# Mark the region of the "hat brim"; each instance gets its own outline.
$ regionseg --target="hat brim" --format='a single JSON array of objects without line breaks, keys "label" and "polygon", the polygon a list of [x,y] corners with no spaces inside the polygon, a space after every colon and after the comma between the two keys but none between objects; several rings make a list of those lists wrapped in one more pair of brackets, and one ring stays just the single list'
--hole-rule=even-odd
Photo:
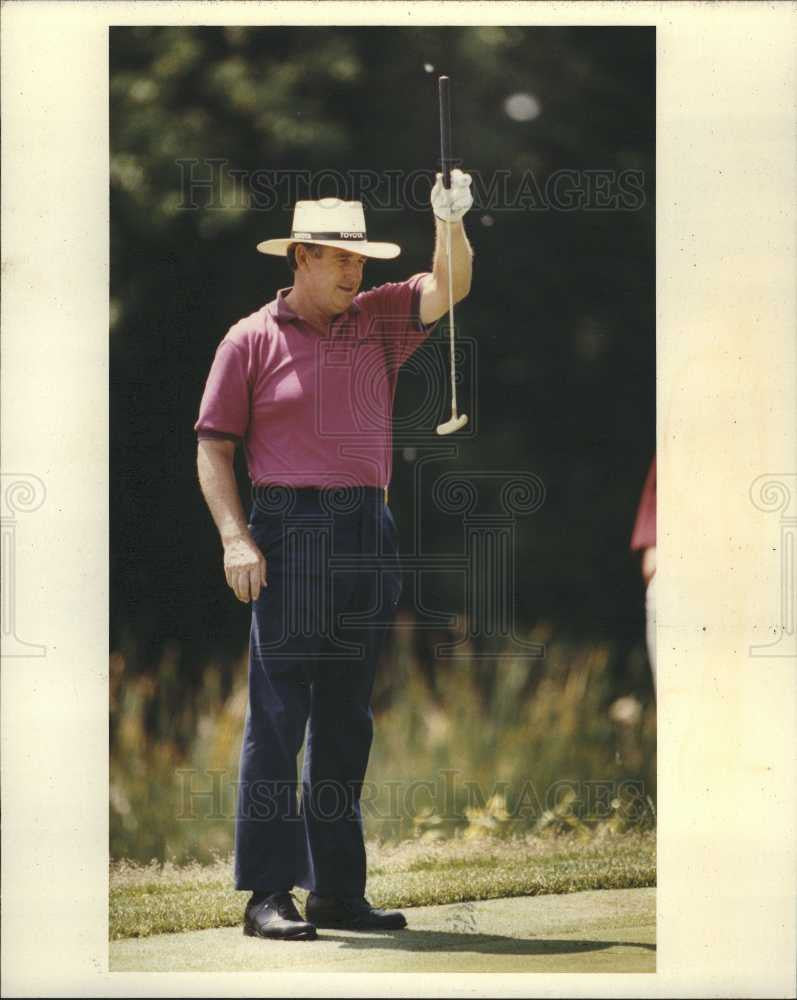
[{"label": "hat brim", "polygon": [[282,257],[286,256],[287,250],[290,245],[300,242],[336,248],[359,254],[366,257],[376,259],[393,259],[401,253],[401,247],[392,243],[382,243],[362,241],[299,240],[292,238],[286,239],[271,239],[257,244],[257,250],[262,253]]}]

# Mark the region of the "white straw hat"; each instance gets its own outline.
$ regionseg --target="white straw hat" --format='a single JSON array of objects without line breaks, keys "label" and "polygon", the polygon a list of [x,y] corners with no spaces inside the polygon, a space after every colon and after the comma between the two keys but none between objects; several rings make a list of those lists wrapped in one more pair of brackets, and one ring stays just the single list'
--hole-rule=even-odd
[{"label": "white straw hat", "polygon": [[380,259],[391,259],[400,255],[401,249],[397,244],[368,242],[366,232],[364,210],[360,201],[346,202],[336,198],[325,198],[318,201],[298,201],[295,205],[291,237],[266,240],[257,245],[257,250],[266,254],[285,256],[289,245],[299,242],[335,247],[360,254],[366,257]]}]

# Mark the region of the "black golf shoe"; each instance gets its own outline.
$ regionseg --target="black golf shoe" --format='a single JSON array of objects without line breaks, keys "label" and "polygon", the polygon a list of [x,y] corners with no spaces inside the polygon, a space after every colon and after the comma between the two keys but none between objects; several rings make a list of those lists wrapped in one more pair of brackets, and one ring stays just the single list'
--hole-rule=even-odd
[{"label": "black golf shoe", "polygon": [[364,897],[356,898],[325,897],[310,893],[307,900],[306,909],[307,918],[314,925],[321,928],[359,930],[394,930],[406,928],[406,919],[400,911],[388,911],[372,907]]},{"label": "black golf shoe", "polygon": [[290,892],[285,891],[268,894],[253,894],[246,907],[243,930],[245,935],[263,938],[287,940],[311,940],[316,938],[316,930],[314,925],[302,919],[295,905],[294,898]]}]

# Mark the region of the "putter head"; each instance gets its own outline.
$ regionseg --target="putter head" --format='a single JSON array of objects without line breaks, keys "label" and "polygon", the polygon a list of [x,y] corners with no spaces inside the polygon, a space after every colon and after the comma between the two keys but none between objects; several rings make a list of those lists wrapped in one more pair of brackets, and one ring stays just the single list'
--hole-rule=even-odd
[{"label": "putter head", "polygon": [[466,425],[468,421],[468,416],[463,414],[455,418],[453,417],[448,421],[437,426],[436,431],[438,435],[447,435],[457,431]]}]

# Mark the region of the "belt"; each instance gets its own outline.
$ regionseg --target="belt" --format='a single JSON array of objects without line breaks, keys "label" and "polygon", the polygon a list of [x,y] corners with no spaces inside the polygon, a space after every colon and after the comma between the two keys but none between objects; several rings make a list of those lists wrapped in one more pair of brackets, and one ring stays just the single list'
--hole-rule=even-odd
[{"label": "belt", "polygon": [[348,487],[342,486],[333,486],[321,487],[309,486],[303,487],[272,483],[259,483],[256,485],[265,488],[282,488],[291,490],[297,493],[310,493],[319,494],[323,492],[344,489],[354,489],[377,493],[383,496],[385,505],[388,505],[388,486],[381,487],[363,486]]}]

